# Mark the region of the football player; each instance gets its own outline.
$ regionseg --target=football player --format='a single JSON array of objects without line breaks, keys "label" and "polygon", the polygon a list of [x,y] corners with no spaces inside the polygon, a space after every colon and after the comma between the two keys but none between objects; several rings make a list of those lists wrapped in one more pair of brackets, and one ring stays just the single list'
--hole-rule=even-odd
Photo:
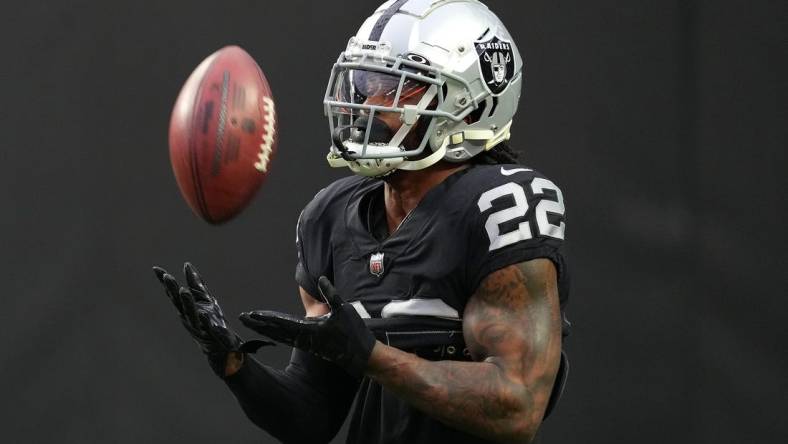
[{"label": "football player", "polygon": [[[193,266],[186,264],[184,287],[161,268],[155,270],[187,328],[253,422],[283,442],[330,442],[352,409],[348,443],[435,443],[530,442],[559,396],[569,367],[561,343],[568,326],[562,312],[568,296],[568,271],[562,250],[565,234],[565,208],[561,189],[543,175],[520,164],[507,144],[523,84],[523,61],[507,29],[487,7],[475,0],[391,0],[379,7],[350,40],[332,70],[323,105],[331,128],[330,166],[351,168],[355,175],[336,181],[318,193],[301,213],[297,227],[297,282],[306,313],[305,317],[260,310],[241,314],[243,324],[268,339],[245,342],[226,325],[224,314]],[[282,371],[260,363],[250,355],[269,340],[293,347],[291,363]]]}]

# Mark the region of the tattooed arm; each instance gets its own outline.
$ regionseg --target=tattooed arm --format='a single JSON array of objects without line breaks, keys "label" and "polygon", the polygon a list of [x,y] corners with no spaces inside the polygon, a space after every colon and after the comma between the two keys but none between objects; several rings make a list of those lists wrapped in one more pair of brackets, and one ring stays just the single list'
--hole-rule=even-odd
[{"label": "tattooed arm", "polygon": [[530,442],[536,434],[545,410],[559,365],[561,344],[560,312],[555,269],[550,260],[537,259],[501,269],[487,276],[466,306],[463,324],[465,341],[475,362],[428,361],[378,342],[373,350],[367,374],[389,390],[424,412],[449,426],[484,438],[501,442]]}]

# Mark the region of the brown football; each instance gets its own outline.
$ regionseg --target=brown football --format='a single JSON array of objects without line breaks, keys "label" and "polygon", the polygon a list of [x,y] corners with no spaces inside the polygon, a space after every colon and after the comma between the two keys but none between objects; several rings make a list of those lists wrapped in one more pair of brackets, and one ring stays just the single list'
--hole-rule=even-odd
[{"label": "brown football", "polygon": [[211,224],[220,224],[234,217],[248,205],[268,175],[270,164],[277,146],[277,131],[275,107],[270,87],[262,70],[250,55],[239,46],[227,46],[212,54],[201,63],[189,77],[178,96],[171,117],[169,132],[170,158],[175,177],[183,196],[195,213]]}]

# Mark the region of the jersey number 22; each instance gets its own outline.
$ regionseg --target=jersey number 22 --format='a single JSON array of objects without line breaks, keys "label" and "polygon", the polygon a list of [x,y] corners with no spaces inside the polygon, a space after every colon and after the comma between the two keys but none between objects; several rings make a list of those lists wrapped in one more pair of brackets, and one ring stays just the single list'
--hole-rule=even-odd
[{"label": "jersey number 22", "polygon": [[[490,240],[489,252],[522,241],[532,239],[533,235],[528,220],[521,222],[515,230],[505,233],[500,232],[500,224],[525,216],[528,211],[529,206],[523,186],[513,182],[509,182],[483,193],[478,202],[479,210],[483,212],[492,208],[492,202],[497,199],[508,195],[513,197],[515,205],[493,213],[488,216],[485,227]],[[535,207],[536,224],[539,235],[562,239],[564,239],[565,224],[562,220],[558,226],[549,222],[548,213],[564,216],[565,208],[561,190],[552,182],[543,178],[535,178],[530,185],[534,196],[543,196],[546,190],[551,190],[556,193],[557,201],[543,199]]]}]

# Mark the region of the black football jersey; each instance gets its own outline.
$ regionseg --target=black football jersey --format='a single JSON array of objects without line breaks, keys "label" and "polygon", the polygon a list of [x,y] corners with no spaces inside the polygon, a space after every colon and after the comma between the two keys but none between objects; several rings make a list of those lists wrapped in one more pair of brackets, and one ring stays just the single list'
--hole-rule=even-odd
[{"label": "black football jersey", "polygon": [[[316,280],[323,275],[327,276],[345,299],[353,305],[381,341],[429,359],[470,360],[462,336],[462,314],[469,299],[487,274],[507,266],[537,258],[547,258],[554,263],[558,272],[558,285],[562,310],[567,301],[569,276],[563,250],[566,216],[562,192],[554,183],[536,171],[521,165],[474,165],[453,174],[427,193],[419,204],[389,236],[386,226],[383,199],[384,181],[356,176],[340,179],[319,192],[301,214],[297,228],[298,263],[296,270],[296,282],[314,297],[320,298]],[[348,442],[368,443],[429,442],[479,443],[486,441],[449,428],[398,399],[367,377],[361,384],[353,410]]]}]

